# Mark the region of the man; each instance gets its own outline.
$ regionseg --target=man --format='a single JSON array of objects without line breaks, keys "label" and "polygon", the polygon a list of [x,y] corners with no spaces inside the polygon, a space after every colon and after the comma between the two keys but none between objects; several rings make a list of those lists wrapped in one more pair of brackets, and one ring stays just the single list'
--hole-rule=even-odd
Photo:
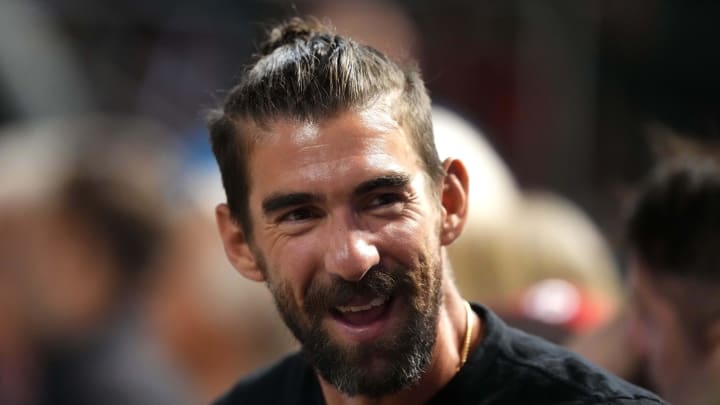
[{"label": "man", "polygon": [[656,397],[595,368],[559,348],[506,326],[486,308],[464,302],[454,283],[444,249],[461,234],[467,215],[468,175],[461,162],[451,158],[441,162],[434,147],[429,99],[416,68],[402,68],[377,51],[332,33],[315,21],[294,19],[273,29],[259,56],[210,120],[211,140],[222,174],[228,202],[217,207],[216,215],[225,250],[233,266],[245,277],[267,283],[282,317],[302,346],[301,353],[292,355],[271,368],[238,384],[219,404],[464,403],[485,404],[510,403],[661,403]]},{"label": "man", "polygon": [[666,399],[679,404],[720,404],[720,323],[720,201],[720,168],[716,162],[697,158],[671,163],[658,169],[646,186],[629,221],[628,238],[632,249],[628,280],[633,299],[629,325],[629,339],[644,360],[650,382]]}]

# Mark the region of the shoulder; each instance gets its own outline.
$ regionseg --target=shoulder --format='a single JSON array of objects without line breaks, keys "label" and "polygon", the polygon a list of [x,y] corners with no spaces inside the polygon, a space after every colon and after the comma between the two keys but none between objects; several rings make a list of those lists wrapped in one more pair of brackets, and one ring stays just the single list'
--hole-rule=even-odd
[{"label": "shoulder", "polygon": [[225,394],[214,403],[214,405],[255,404],[280,403],[286,404],[299,403],[312,403],[314,398],[321,393],[312,369],[298,352],[284,358],[276,363],[241,380]]},{"label": "shoulder", "polygon": [[559,404],[566,398],[572,403],[623,404],[659,404],[663,403],[655,395],[623,380],[607,371],[595,366],[579,356],[561,347],[534,336],[526,334],[518,330],[508,328],[508,339],[505,345],[498,353],[498,362],[508,369],[513,370],[520,376],[520,382],[543,392],[543,396],[556,395]]},{"label": "shoulder", "polygon": [[536,401],[541,398],[543,403],[590,404],[661,404],[665,403],[652,393],[635,386],[592,364],[568,350],[537,337],[507,326],[492,312],[480,306],[473,307],[484,320],[486,329],[483,343],[472,357],[472,364],[468,369],[468,379],[474,382],[469,386],[482,386],[485,391],[494,392],[501,397],[510,398],[519,401],[527,400]]}]

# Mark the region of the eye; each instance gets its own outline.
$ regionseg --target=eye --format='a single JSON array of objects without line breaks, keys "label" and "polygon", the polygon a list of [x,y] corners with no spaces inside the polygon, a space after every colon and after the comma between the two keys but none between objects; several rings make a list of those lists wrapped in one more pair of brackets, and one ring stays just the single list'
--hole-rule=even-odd
[{"label": "eye", "polygon": [[313,219],[320,217],[320,213],[316,210],[310,207],[299,207],[287,212],[283,214],[277,218],[277,222],[282,223],[295,223],[307,221]]},{"label": "eye", "polygon": [[381,193],[371,196],[365,208],[379,214],[396,214],[401,212],[404,206],[405,196],[401,193]]},{"label": "eye", "polygon": [[372,207],[379,207],[393,204],[397,203],[402,202],[403,198],[402,195],[395,193],[383,193],[374,196],[370,201],[369,205],[372,209]]}]

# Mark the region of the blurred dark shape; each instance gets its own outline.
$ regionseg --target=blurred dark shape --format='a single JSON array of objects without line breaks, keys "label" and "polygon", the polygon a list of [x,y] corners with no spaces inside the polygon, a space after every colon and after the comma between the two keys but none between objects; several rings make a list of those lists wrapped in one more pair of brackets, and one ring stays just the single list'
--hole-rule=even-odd
[{"label": "blurred dark shape", "polygon": [[717,161],[709,159],[701,160],[696,158],[691,161],[669,161],[655,172],[631,217],[628,226],[628,238],[639,260],[657,274],[683,278],[702,280],[710,282],[720,281],[720,254],[715,250],[720,244],[720,168]]},{"label": "blurred dark shape", "polygon": [[[682,132],[674,130],[670,127],[659,122],[655,121],[650,123],[646,126],[647,137],[649,142],[656,162],[661,163],[671,161],[699,159],[697,160],[713,159],[720,160],[720,133],[717,132],[720,128],[716,127],[713,131],[717,133],[717,136],[708,138],[696,132]],[[706,136],[710,132],[705,132]]]},{"label": "blurred dark shape", "polygon": [[712,39],[720,36],[720,27],[715,23],[720,12],[720,4],[713,2],[699,2],[689,3],[676,0],[642,1],[632,5],[621,1],[604,2],[600,48],[601,52],[600,67],[603,79],[610,79],[614,82],[613,91],[619,91],[642,121],[658,120],[678,132],[692,133],[704,139],[719,139],[718,124],[720,117],[720,82],[716,73],[720,67],[720,52],[709,44]]}]

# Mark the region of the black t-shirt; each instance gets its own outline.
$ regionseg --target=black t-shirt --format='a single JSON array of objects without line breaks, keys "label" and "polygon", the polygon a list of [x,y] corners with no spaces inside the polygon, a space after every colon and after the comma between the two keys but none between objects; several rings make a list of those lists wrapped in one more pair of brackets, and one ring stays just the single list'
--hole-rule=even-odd
[{"label": "black t-shirt", "polygon": [[[480,346],[472,353],[467,362],[448,384],[430,400],[428,404],[472,404],[476,405],[509,404],[664,404],[658,397],[619,378],[589,363],[575,354],[542,339],[507,326],[494,313],[479,305],[473,305],[473,309],[484,321],[484,338]],[[271,367],[242,381],[215,404],[217,405],[258,404],[324,404],[322,392],[314,371],[301,355],[296,353],[287,357]]]}]

